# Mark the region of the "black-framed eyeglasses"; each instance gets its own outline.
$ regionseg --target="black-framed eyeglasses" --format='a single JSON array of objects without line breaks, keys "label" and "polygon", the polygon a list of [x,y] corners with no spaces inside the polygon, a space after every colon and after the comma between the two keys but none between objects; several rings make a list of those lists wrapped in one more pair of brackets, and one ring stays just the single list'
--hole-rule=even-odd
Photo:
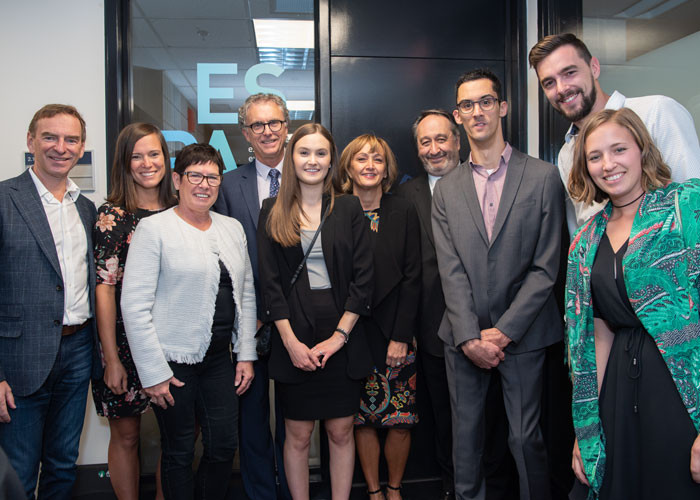
[{"label": "black-framed eyeglasses", "polygon": [[262,134],[266,126],[269,127],[270,132],[277,132],[281,130],[282,126],[287,121],[279,120],[271,120],[267,122],[255,122],[249,125],[244,126],[251,129],[253,133],[258,134]]},{"label": "black-framed eyeglasses", "polygon": [[472,114],[474,110],[474,106],[478,104],[482,111],[488,111],[492,109],[499,100],[498,98],[491,96],[487,96],[477,100],[473,101],[469,100],[464,100],[458,103],[457,106],[460,112],[464,114]]},{"label": "black-framed eyeglasses", "polygon": [[222,180],[222,175],[205,175],[198,172],[190,171],[183,174],[186,177],[190,184],[197,185],[201,185],[205,178],[209,186],[212,187],[216,187],[220,185]]}]

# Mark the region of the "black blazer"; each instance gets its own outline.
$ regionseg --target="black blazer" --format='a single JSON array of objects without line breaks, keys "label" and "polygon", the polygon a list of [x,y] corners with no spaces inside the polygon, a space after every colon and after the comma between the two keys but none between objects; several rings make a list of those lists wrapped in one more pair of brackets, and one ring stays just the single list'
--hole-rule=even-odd
[{"label": "black blazer", "polygon": [[417,316],[421,289],[420,237],[418,216],[411,202],[390,194],[384,194],[381,199],[381,209],[379,225],[379,231],[376,235],[374,250],[375,287],[374,292],[372,317],[387,340],[411,343],[417,332]]},{"label": "black blazer", "polygon": [[424,173],[398,187],[396,191],[397,195],[411,200],[415,207],[420,221],[421,269],[421,292],[419,312],[419,332],[417,337],[419,348],[434,356],[444,357],[444,344],[438,335],[439,330],[445,311],[445,302],[438,267],[432,228],[431,214],[432,198],[427,174]]},{"label": "black blazer", "polygon": [[[365,219],[359,201],[355,196],[345,195],[336,197],[334,207],[324,224],[320,235],[324,257],[332,287],[332,292],[338,311],[348,311],[367,316],[371,313],[373,282],[373,266],[370,239],[365,227]],[[301,244],[291,247],[283,247],[269,237],[265,228],[268,215],[276,199],[268,199],[263,202],[257,232],[261,302],[259,306],[259,317],[265,322],[288,319],[298,340],[311,347],[315,344],[313,330],[315,322],[310,301],[310,287],[305,265],[291,292],[290,282],[294,272],[303,258]],[[348,376],[354,379],[361,379],[368,375],[373,366],[361,318],[352,330],[348,343],[335,356],[344,355],[348,357]],[[301,383],[310,373],[294,367],[280,337],[277,333],[272,337],[269,370],[271,378],[287,383]],[[321,207],[324,212],[331,198],[325,196]]]}]

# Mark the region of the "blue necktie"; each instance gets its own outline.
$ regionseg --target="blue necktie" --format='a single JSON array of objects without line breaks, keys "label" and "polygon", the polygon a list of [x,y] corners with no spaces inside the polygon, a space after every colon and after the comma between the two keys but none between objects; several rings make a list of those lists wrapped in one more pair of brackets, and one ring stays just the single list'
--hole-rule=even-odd
[{"label": "blue necktie", "polygon": [[279,179],[281,172],[275,168],[273,168],[269,171],[268,176],[270,179],[269,198],[276,197],[279,191],[280,184],[279,183]]}]

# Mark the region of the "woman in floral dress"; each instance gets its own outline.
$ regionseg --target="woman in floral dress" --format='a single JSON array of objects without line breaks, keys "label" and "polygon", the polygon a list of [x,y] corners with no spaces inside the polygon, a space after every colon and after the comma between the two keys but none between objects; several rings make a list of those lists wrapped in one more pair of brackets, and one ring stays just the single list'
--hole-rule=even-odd
[{"label": "woman in floral dress", "polygon": [[141,219],[173,206],[176,202],[168,169],[170,162],[165,138],[157,127],[143,123],[133,123],[124,128],[118,137],[114,162],[111,173],[111,189],[106,201],[99,209],[93,237],[95,261],[97,269],[96,314],[104,373],[103,379],[92,381],[93,397],[98,415],[108,417],[110,428],[110,439],[108,451],[108,464],[112,486],[119,499],[138,499],[139,467],[138,449],[140,430],[140,415],[149,408],[149,400],[143,392],[131,355],[121,316],[120,305],[123,271],[132,234]]}]

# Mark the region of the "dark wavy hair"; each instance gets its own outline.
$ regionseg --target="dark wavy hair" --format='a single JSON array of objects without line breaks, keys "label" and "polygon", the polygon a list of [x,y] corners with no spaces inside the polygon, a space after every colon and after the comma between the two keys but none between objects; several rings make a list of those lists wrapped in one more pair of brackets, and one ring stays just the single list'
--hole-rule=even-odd
[{"label": "dark wavy hair", "polygon": [[170,173],[170,158],[167,144],[163,135],[159,128],[147,123],[138,122],[127,125],[120,133],[117,139],[110,178],[110,191],[106,200],[116,206],[123,207],[129,212],[133,213],[139,208],[135,184],[131,170],[131,159],[135,145],[138,141],[147,136],[154,135],[158,138],[162,151],[165,174],[159,185],[159,204],[166,209],[177,204]]}]

